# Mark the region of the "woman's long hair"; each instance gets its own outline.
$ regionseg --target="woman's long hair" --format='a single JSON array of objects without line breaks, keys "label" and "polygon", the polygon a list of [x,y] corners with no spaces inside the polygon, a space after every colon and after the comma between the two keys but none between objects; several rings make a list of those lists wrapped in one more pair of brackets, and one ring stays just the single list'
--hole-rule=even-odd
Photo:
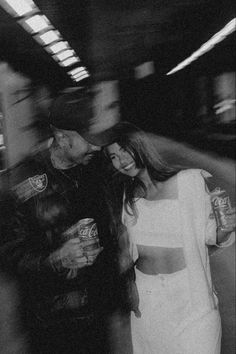
[{"label": "woman's long hair", "polygon": [[[180,169],[168,165],[162,158],[158,150],[159,145],[158,142],[158,136],[151,133],[145,132],[129,122],[120,122],[114,127],[112,143],[117,143],[128,152],[129,152],[135,161],[137,168],[146,168],[150,177],[153,182],[161,182],[165,181],[180,171]],[[120,173],[115,173],[115,176],[122,180],[123,184],[124,184],[125,198],[124,202],[126,211],[130,214],[130,208],[133,214],[135,213],[134,202],[135,198],[140,197],[146,197],[146,187],[140,179],[136,177],[132,178],[123,175],[121,179]]]}]

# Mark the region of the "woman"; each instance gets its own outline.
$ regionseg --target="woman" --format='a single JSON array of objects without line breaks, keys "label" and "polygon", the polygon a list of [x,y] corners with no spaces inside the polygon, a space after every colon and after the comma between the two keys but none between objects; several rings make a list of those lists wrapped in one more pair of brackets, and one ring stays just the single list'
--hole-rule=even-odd
[{"label": "woman", "polygon": [[[158,138],[152,134],[145,133],[129,123],[122,122],[117,124],[113,131],[112,143],[106,147],[106,153],[110,158],[113,166],[123,177],[124,194],[123,199],[122,222],[126,227],[129,245],[129,253],[132,257],[135,265],[136,281],[140,299],[139,310],[131,314],[131,329],[134,354],[149,354],[213,354],[220,353],[221,331],[221,323],[218,308],[218,301],[212,285],[210,270],[207,245],[227,246],[233,242],[232,230],[223,231],[216,233],[216,223],[212,213],[210,195],[207,190],[205,179],[211,175],[207,172],[199,169],[179,169],[168,166],[162,159],[158,153]],[[121,262],[123,268],[127,267],[127,252],[124,250]],[[123,239],[123,245],[128,243]]]}]

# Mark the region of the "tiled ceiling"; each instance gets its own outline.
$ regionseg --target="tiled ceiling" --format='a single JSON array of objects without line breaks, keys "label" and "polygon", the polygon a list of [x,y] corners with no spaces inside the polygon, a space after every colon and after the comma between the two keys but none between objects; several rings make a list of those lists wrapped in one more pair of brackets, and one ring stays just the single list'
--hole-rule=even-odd
[{"label": "tiled ceiling", "polygon": [[[228,0],[101,0],[34,0],[37,5],[75,50],[83,62],[98,79],[104,79],[118,76],[123,72],[147,60],[154,60],[158,65],[158,71],[161,76],[193,51],[201,44],[219,30],[235,16],[234,1]],[[0,56],[10,59],[15,66],[30,71],[36,75],[32,65],[42,68],[36,72],[41,78],[45,77],[56,85],[71,85],[64,69],[59,67],[41,47],[36,43],[0,8],[0,46]]]}]

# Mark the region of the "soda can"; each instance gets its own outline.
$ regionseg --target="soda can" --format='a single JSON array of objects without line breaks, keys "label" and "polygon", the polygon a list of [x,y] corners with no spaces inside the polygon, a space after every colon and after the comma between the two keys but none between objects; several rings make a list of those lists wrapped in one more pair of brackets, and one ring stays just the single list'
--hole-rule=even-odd
[{"label": "soda can", "polygon": [[211,200],[213,209],[218,227],[223,230],[228,228],[230,226],[229,224],[228,215],[232,208],[229,196],[227,194],[225,191],[220,189],[221,188],[216,188],[211,194]]},{"label": "soda can", "polygon": [[78,234],[81,239],[89,239],[98,238],[98,235],[97,226],[93,218],[85,218],[80,220],[79,219],[78,228]]},{"label": "soda can", "polygon": [[90,245],[85,247],[85,250],[90,250],[95,249],[99,247],[99,241],[97,225],[93,218],[83,218],[85,219],[81,219],[78,224],[78,235],[81,241],[82,242],[86,240],[94,240],[95,242]]}]

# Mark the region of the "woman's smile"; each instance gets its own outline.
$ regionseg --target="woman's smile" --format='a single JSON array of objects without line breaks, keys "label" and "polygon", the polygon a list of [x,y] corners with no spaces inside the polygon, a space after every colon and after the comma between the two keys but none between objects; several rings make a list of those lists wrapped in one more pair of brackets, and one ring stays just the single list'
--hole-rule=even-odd
[{"label": "woman's smile", "polygon": [[113,165],[115,169],[117,169],[120,173],[125,174],[131,177],[135,177],[138,174],[139,170],[136,165],[136,163],[132,155],[117,143],[114,143],[107,147],[107,150]]},{"label": "woman's smile", "polygon": [[132,162],[127,165],[120,167],[126,171],[128,171],[135,166],[135,162],[134,161]]}]

